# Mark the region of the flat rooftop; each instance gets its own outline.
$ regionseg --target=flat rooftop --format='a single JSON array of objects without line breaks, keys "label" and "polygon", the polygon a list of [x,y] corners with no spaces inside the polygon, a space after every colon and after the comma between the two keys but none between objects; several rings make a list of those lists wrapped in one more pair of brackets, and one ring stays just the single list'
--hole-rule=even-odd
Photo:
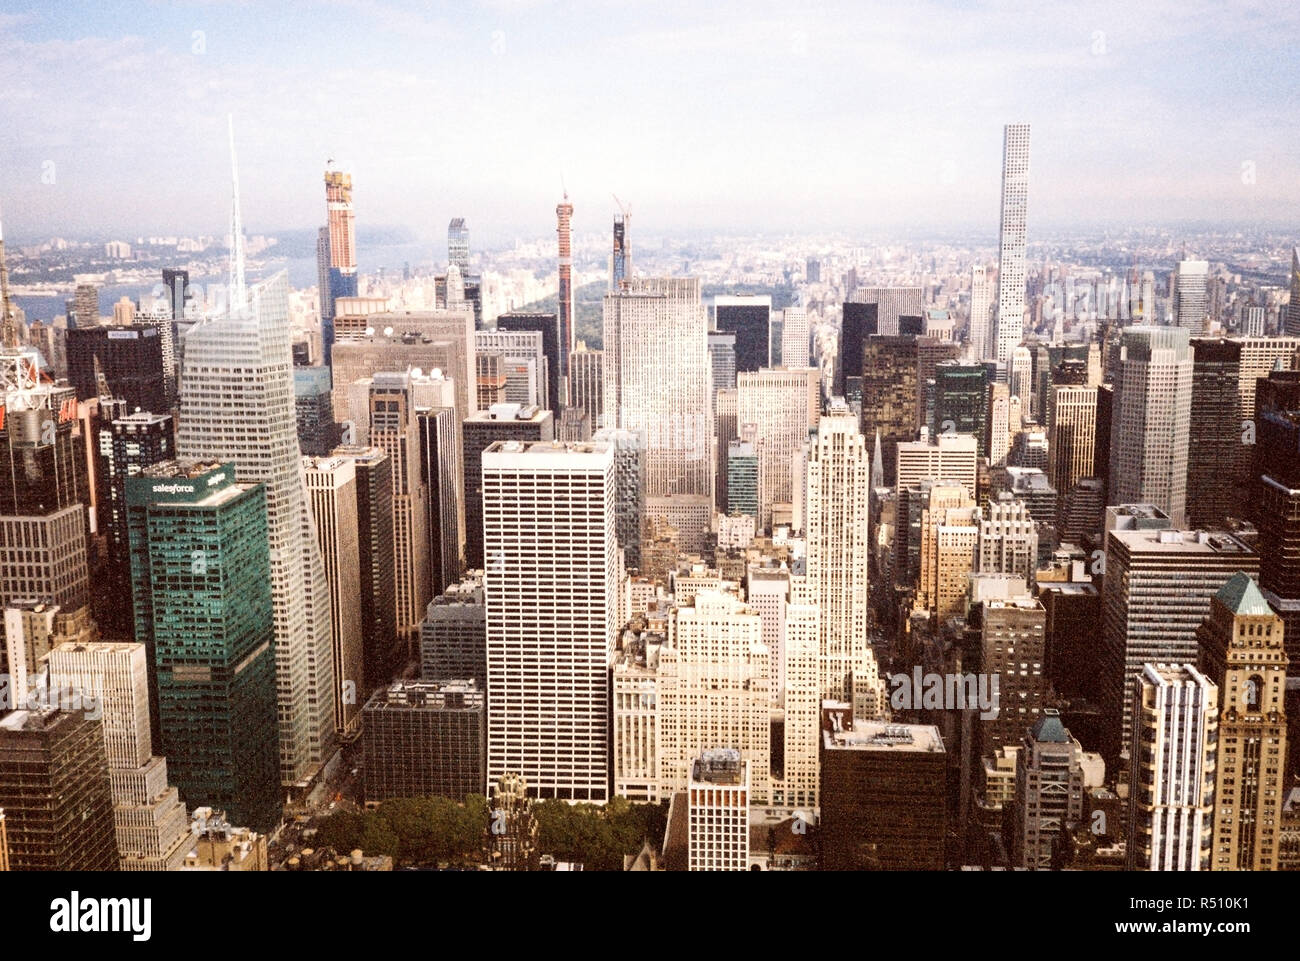
[{"label": "flat rooftop", "polygon": [[936,725],[897,724],[871,720],[865,721],[857,720],[852,731],[823,731],[824,747],[829,750],[887,751],[898,753],[931,753],[944,751],[942,738]]}]

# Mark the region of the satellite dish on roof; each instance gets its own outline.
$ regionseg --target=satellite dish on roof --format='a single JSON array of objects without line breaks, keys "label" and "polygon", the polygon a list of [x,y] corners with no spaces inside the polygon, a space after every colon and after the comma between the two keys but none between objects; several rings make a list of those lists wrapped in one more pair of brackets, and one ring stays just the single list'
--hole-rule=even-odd
[{"label": "satellite dish on roof", "polygon": [[412,368],[411,373],[412,377],[416,378],[420,378],[424,375],[420,367]]},{"label": "satellite dish on roof", "polygon": [[441,379],[442,373],[439,368],[435,368],[431,370],[430,377],[434,379]]},{"label": "satellite dish on roof", "polygon": [[366,329],[366,337],[373,337],[375,333],[375,328],[369,325]]},{"label": "satellite dish on roof", "polygon": [[385,327],[384,334],[385,336],[390,338],[393,336],[394,330],[391,326]]}]

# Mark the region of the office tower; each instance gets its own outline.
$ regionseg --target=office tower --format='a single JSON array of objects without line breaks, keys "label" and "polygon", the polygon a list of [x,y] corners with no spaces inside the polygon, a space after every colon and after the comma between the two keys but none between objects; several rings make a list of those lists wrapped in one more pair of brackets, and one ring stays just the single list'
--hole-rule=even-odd
[{"label": "office tower", "polygon": [[928,336],[916,337],[917,347],[917,397],[918,401],[917,418],[918,425],[925,426],[933,433],[939,430],[935,415],[935,386],[936,372],[939,365],[950,361],[955,362],[959,359],[960,347],[954,342]]},{"label": "office tower", "polygon": [[1008,380],[1011,396],[1020,399],[1026,414],[1036,414],[1034,403],[1032,366],[1033,358],[1030,350],[1022,345],[1012,349]]},{"label": "office tower", "polygon": [[410,657],[425,608],[432,595],[427,527],[429,491],[422,478],[419,423],[416,414],[422,385],[413,373],[378,372],[366,386],[369,415],[369,442],[387,454],[392,472],[393,533],[394,537],[396,623],[398,635]]},{"label": "office tower", "polygon": [[99,290],[94,284],[80,283],[76,286],[73,308],[75,313],[75,322],[69,322],[69,329],[98,326],[100,322],[99,301]]},{"label": "office tower", "polygon": [[914,486],[924,480],[942,480],[962,483],[971,498],[977,493],[977,441],[973,436],[961,434],[940,434],[931,439],[901,443],[896,447],[896,465],[894,473],[886,475],[897,489]]},{"label": "office tower", "polygon": [[[277,680],[274,640],[273,572],[269,556],[268,502],[263,484],[237,482],[234,464],[179,464],[173,461],[157,464],[126,481],[136,639],[146,645],[152,661],[162,753],[168,758],[173,780],[189,806],[219,803],[243,823],[265,830],[278,822],[281,804],[276,762]],[[329,720],[333,732],[333,696],[327,673]],[[332,651],[326,648],[326,669],[332,671]]]},{"label": "office tower", "polygon": [[140,325],[152,327],[156,330],[161,352],[165,397],[165,411],[174,408],[177,394],[177,347],[173,319],[169,310],[162,301],[155,301],[154,305],[148,309],[137,311],[136,320]]},{"label": "office tower", "polygon": [[722,390],[734,390],[736,386],[736,334],[732,332],[720,332],[710,331],[707,336],[708,348],[712,373],[712,385],[715,392]]},{"label": "office tower", "polygon": [[714,297],[714,329],[719,332],[735,333],[735,368],[738,374],[742,372],[753,372],[772,366],[770,342],[772,315],[770,295],[749,295],[731,296],[719,295]]},{"label": "office tower", "polygon": [[470,249],[469,230],[463,217],[455,217],[450,220],[447,233],[448,259],[449,264],[457,267],[463,277],[469,275]]},{"label": "office tower", "polygon": [[1184,259],[1179,261],[1175,269],[1171,293],[1174,325],[1188,330],[1191,336],[1206,336],[1209,332],[1209,308],[1207,296],[1208,262]]},{"label": "office tower", "polygon": [[129,409],[162,412],[169,409],[159,328],[152,324],[133,324],[119,327],[84,326],[69,330],[67,334],[68,378],[81,400],[101,396],[100,382],[101,376],[111,396],[125,398]]},{"label": "office tower", "polygon": [[1068,385],[1054,385],[1050,390],[1046,413],[1049,460],[1047,474],[1053,488],[1063,496],[1081,479],[1092,476],[1095,458],[1095,441],[1097,414],[1097,390],[1091,387]]},{"label": "office tower", "polygon": [[805,268],[805,279],[808,284],[821,283],[821,262],[814,258],[807,258]]},{"label": "office tower", "polygon": [[102,723],[88,718],[85,711],[15,710],[0,719],[0,807],[5,813],[9,868],[15,871],[116,871],[119,865],[112,798]]},{"label": "office tower", "polygon": [[924,315],[924,292],[922,287],[908,286],[904,287],[882,287],[858,288],[852,292],[853,300],[876,306],[877,331],[872,332],[885,336],[907,335],[909,331],[913,337],[923,331],[914,328]]},{"label": "office tower", "polygon": [[[281,779],[287,785],[308,782],[328,757],[334,742],[333,672],[327,584],[306,496],[296,429],[291,360],[287,278],[282,272],[243,293],[242,252],[237,257],[229,312],[203,319],[187,334],[177,448],[181,460],[233,463],[238,483],[265,485],[275,632],[276,681],[278,690]],[[222,803],[241,824],[267,824],[245,815],[253,801]]]},{"label": "office tower", "polygon": [[967,358],[973,361],[981,361],[994,358],[995,354],[991,347],[991,334],[992,305],[991,286],[986,267],[982,265],[974,265],[971,272],[970,311],[967,338]]},{"label": "office tower", "polygon": [[771,369],[738,373],[737,397],[738,401],[737,422],[742,432],[753,425],[755,442],[759,457],[759,525],[765,529],[772,528],[774,511],[794,502],[792,460],[807,441],[809,432],[816,423],[820,404],[820,380],[816,368],[799,369]]},{"label": "office tower", "polygon": [[591,437],[591,421],[586,411],[578,408],[567,407],[562,410],[556,432],[558,440],[573,442],[589,441]]},{"label": "office tower", "polygon": [[771,313],[769,328],[769,366],[773,367],[786,366],[782,353],[782,349],[784,337],[784,311],[778,310]]},{"label": "office tower", "polygon": [[1242,336],[1257,338],[1262,338],[1265,334],[1265,325],[1266,311],[1265,307],[1251,304],[1242,307],[1239,331]]},{"label": "office tower", "polygon": [[484,794],[485,695],[475,682],[467,680],[400,680],[376,692],[366,704],[363,712],[364,780],[363,791],[366,802],[378,802],[396,798],[439,796],[462,802],[470,794]]},{"label": "office tower", "polygon": [[637,278],[604,298],[605,416],[607,424],[638,432],[645,440],[644,477],[647,498],[678,494],[713,496],[712,403],[705,309],[700,300],[700,280],[691,278]]},{"label": "office tower", "polygon": [[459,517],[464,514],[462,502],[463,492],[458,480],[463,476],[458,441],[458,424],[454,407],[416,407],[417,430],[420,438],[420,461],[421,481],[428,493],[426,501],[426,531],[432,588],[435,593],[445,589],[460,577],[462,554],[459,533]]},{"label": "office tower", "polygon": [[[480,410],[486,409],[494,404],[507,402],[509,380],[505,358],[499,355],[479,353],[476,357],[477,379],[477,405]],[[514,387],[516,395],[521,395],[525,398],[533,396],[536,391],[536,380],[529,376],[530,371],[527,365],[522,365],[522,370],[519,366],[512,371],[516,374]]]},{"label": "office tower", "polygon": [[[333,319],[336,313],[334,305],[339,297],[354,297],[358,295],[355,228],[352,200],[352,175],[333,169],[332,161],[326,168],[324,180],[326,190],[329,264],[328,283],[329,309],[322,311],[323,316]],[[326,338],[324,346],[327,366],[333,338]]]},{"label": "office tower", "polygon": [[482,455],[495,441],[549,441],[555,439],[554,418],[549,410],[512,404],[504,404],[476,413],[464,422],[462,429],[465,459],[464,472],[465,479],[464,498],[466,522],[465,562],[468,569],[483,569],[487,561],[484,552]]},{"label": "office tower", "polygon": [[358,591],[361,611],[361,641],[363,653],[364,679],[358,699],[359,704],[371,692],[389,681],[403,665],[405,648],[396,631],[395,542],[393,531],[393,482],[390,458],[381,449],[373,447],[341,446],[331,456],[348,458],[355,464],[357,499],[359,559]]},{"label": "office tower", "polygon": [[986,456],[987,419],[989,407],[988,388],[984,366],[977,364],[964,364],[955,360],[941,363],[935,367],[933,394],[933,419],[935,434],[968,434],[976,439],[978,456]]},{"label": "office tower", "polygon": [[735,389],[717,390],[714,396],[714,424],[716,455],[715,472],[715,504],[719,512],[725,512],[727,505],[727,460],[731,442],[740,438],[737,419],[738,403],[738,393]]},{"label": "office tower", "polygon": [[[1138,674],[1146,663],[1192,663],[1197,657],[1196,630],[1209,611],[1210,599],[1240,570],[1257,577],[1261,558],[1230,534],[1143,527],[1128,529],[1108,528],[1104,564],[1102,638],[1100,664],[1103,704],[1112,733],[1122,738],[1107,745],[1110,757],[1116,757],[1120,746],[1128,743],[1133,731],[1132,699]],[[1168,518],[1155,518],[1149,505],[1129,505],[1111,511],[1121,523],[1168,523]]]},{"label": "office tower", "polygon": [[587,349],[585,343],[580,341],[569,357],[570,380],[569,385],[569,406],[584,412],[593,431],[599,429],[603,424],[604,387],[603,383],[604,363],[602,351]]},{"label": "office tower", "polygon": [[348,739],[359,733],[362,698],[359,693],[364,684],[364,649],[362,641],[361,595],[356,586],[360,583],[361,551],[356,462],[346,457],[304,457],[304,472],[308,497],[320,545],[329,593],[334,662],[335,731]]},{"label": "office tower", "polygon": [[749,871],[749,816],[751,763],[742,759],[740,751],[729,748],[711,748],[700,752],[698,758],[691,762],[691,776],[687,787],[688,821],[688,871]]},{"label": "office tower", "polygon": [[[567,377],[567,359],[574,346],[574,294],[572,286],[572,258],[570,225],[574,207],[569,203],[566,190],[562,202],[556,206],[558,257],[558,309],[557,314],[559,359],[553,370],[557,381],[562,384]],[[561,396],[566,392],[560,391]]]},{"label": "office tower", "polygon": [[726,489],[727,493],[727,515],[745,514],[755,518],[759,518],[759,458],[754,443],[737,439],[730,442],[728,453]]},{"label": "office tower", "polygon": [[1284,702],[1287,666],[1283,621],[1272,610],[1252,579],[1239,571],[1211,600],[1209,615],[1198,629],[1201,671],[1219,689],[1218,760],[1214,802],[1212,870],[1277,870],[1282,805],[1285,798],[1284,771],[1287,744]]},{"label": "office tower", "polygon": [[656,692],[658,705],[656,758],[658,790],[661,798],[686,789],[692,760],[709,745],[732,745],[750,765],[752,799],[762,804],[770,800],[771,751],[769,653],[761,640],[761,616],[733,595],[714,590],[701,590],[687,603],[680,603],[668,613],[668,641],[658,653]]},{"label": "office tower", "polygon": [[929,500],[921,510],[920,551],[920,572],[914,607],[918,611],[927,611],[940,622],[954,616],[964,616],[969,576],[974,569],[974,557],[980,533],[980,512],[964,485],[937,481],[929,490]]},{"label": "office tower", "polygon": [[1127,845],[1129,870],[1196,871],[1211,869],[1212,832],[1218,747],[1217,736],[1219,692],[1215,684],[1189,664],[1144,663],[1134,685],[1131,786]]},{"label": "office tower", "polygon": [[807,311],[803,308],[787,308],[781,311],[781,349],[780,364],[790,368],[805,368],[809,366],[809,329]]},{"label": "office tower", "polygon": [[1023,578],[1027,584],[1033,584],[1038,566],[1039,547],[1037,526],[1026,501],[1008,492],[1004,492],[990,499],[979,521],[979,536],[976,548],[974,570],[979,573],[1015,574]]},{"label": "office tower", "polygon": [[562,445],[551,442],[503,441],[483,453],[484,543],[491,564],[485,573],[488,667],[488,781],[513,773],[525,777],[531,797],[602,802],[608,798],[610,735],[608,722],[609,682],[618,604],[614,449],[604,444]]},{"label": "office tower", "polygon": [[937,726],[893,724],[873,721],[853,721],[851,709],[841,727],[823,724],[820,763],[820,842],[822,870],[943,870],[945,862],[944,851],[946,823],[946,753]]},{"label": "office tower", "polygon": [[1011,861],[1013,866],[1033,870],[1051,870],[1057,846],[1065,842],[1064,827],[1077,824],[1085,818],[1085,780],[1081,746],[1064,726],[1056,709],[1046,708],[1023,737],[1016,759],[1014,822],[1011,838]]},{"label": "office tower", "polygon": [[141,643],[65,643],[59,644],[49,656],[50,689],[59,697],[76,696],[92,698],[102,719],[121,871],[177,871],[189,846],[188,818],[176,788],[168,784],[166,759],[153,755],[149,708],[147,651]]},{"label": "office tower", "polygon": [[1124,329],[1116,380],[1109,449],[1108,504],[1153,503],[1169,515],[1174,527],[1182,527],[1185,515],[1193,366],[1186,329],[1138,326]]},{"label": "office tower", "polygon": [[641,566],[641,531],[646,512],[643,460],[644,445],[636,433],[616,428],[603,428],[593,433],[592,442],[611,445],[614,449],[616,520],[616,538],[624,556],[625,569],[635,569]]},{"label": "office tower", "polygon": [[856,417],[842,400],[834,399],[827,413],[821,416],[806,455],[804,526],[806,545],[806,579],[795,592],[797,602],[818,606],[820,613],[819,663],[819,697],[846,700],[849,675],[873,688],[877,680],[877,667],[868,636],[868,600],[870,463],[865,439],[857,428]]},{"label": "office tower", "polygon": [[486,625],[486,611],[482,576],[476,575],[450,587],[429,603],[421,630],[421,678],[427,681],[473,680],[481,691],[485,691],[487,682]]},{"label": "office tower", "polygon": [[1056,523],[1058,543],[1082,544],[1087,536],[1101,532],[1102,518],[1105,502],[1104,485],[1100,478],[1086,477],[1078,480],[1060,501]]},{"label": "office tower", "polygon": [[169,268],[162,268],[162,279],[171,320],[178,321],[185,319],[186,313],[186,303],[190,296],[189,273],[187,269]]},{"label": "office tower", "polygon": [[615,656],[612,673],[612,702],[611,723],[613,746],[613,795],[635,801],[656,801],[660,798],[657,756],[659,706],[657,690],[658,655],[666,639],[661,621],[655,623],[656,630],[638,630],[630,626],[622,632],[620,649]]},{"label": "office tower", "polygon": [[897,444],[915,439],[918,428],[918,350],[915,337],[868,336],[863,350],[861,402],[862,430],[864,436],[872,437],[879,432],[882,438],[883,470],[887,478],[894,477]]},{"label": "office tower", "polygon": [[1197,338],[1190,342],[1193,360],[1189,430],[1189,453],[1186,498],[1188,524],[1202,527],[1222,527],[1229,516],[1238,516],[1236,490],[1243,481],[1250,455],[1241,408],[1239,386],[1242,346],[1241,341]]},{"label": "office tower", "polygon": [[616,291],[625,280],[631,276],[631,262],[629,229],[630,225],[630,213],[625,209],[622,213],[613,217],[613,238],[610,265],[610,276],[609,291]]},{"label": "office tower", "polygon": [[293,370],[297,435],[302,454],[306,456],[325,456],[339,443],[339,431],[335,421],[331,383],[330,368],[322,366],[316,367],[295,366]]},{"label": "office tower", "polygon": [[834,396],[844,396],[851,406],[862,403],[862,380],[864,372],[864,351],[868,338],[879,334],[878,305],[848,301],[843,304],[840,336],[838,344],[839,351],[835,366]]},{"label": "office tower", "polygon": [[1293,256],[1291,268],[1290,288],[1288,305],[1286,309],[1283,331],[1287,336],[1300,337],[1300,247],[1293,247]]},{"label": "office tower", "polygon": [[990,383],[988,387],[989,402],[988,406],[986,448],[990,466],[995,469],[1006,465],[1011,446],[1010,421],[1010,400],[1009,389],[1006,384]]},{"label": "office tower", "polygon": [[329,246],[330,226],[318,228],[316,247],[318,304],[323,331],[327,324],[333,320],[333,312],[337,309],[330,295],[330,251]]},{"label": "office tower", "polygon": [[1254,500],[1254,522],[1259,533],[1260,585],[1266,598],[1284,621],[1291,671],[1300,675],[1300,372],[1277,372],[1258,382],[1255,415],[1257,432],[1251,492]]},{"label": "office tower", "polygon": [[996,717],[976,719],[979,755],[986,757],[1022,743],[1026,731],[1041,720],[1051,691],[1044,667],[1046,613],[1041,603],[1031,595],[1009,592],[1007,597],[989,597],[977,603],[972,626],[979,631],[979,646],[973,669],[991,679],[996,678]]},{"label": "office tower", "polygon": [[1010,367],[1013,351],[1023,338],[1026,283],[1025,254],[1029,161],[1030,128],[1029,124],[1007,124],[1004,128],[998,279],[995,338],[995,358],[1001,366]]},{"label": "office tower", "polygon": [[113,585],[113,594],[129,623],[131,617],[129,548],[125,496],[126,478],[140,473],[143,469],[174,457],[173,418],[170,414],[139,412],[115,418],[100,425],[98,437],[99,462],[101,469],[97,523],[100,534],[105,535],[108,543],[109,577]]},{"label": "office tower", "polygon": [[[553,412],[561,408],[561,381],[567,360],[567,351],[564,359],[560,358],[561,342],[556,315],[544,313],[510,312],[498,316],[496,332],[533,332],[541,334],[544,359],[546,393],[545,406]],[[571,352],[572,345],[565,350]]]},{"label": "office tower", "polygon": [[[551,369],[545,350],[544,337],[541,331],[510,331],[498,329],[491,331],[475,331],[474,335],[476,354],[481,361],[486,355],[500,357],[505,381],[505,401],[526,406],[549,406],[549,377]],[[480,395],[479,410],[486,409],[491,403],[483,403]]]}]

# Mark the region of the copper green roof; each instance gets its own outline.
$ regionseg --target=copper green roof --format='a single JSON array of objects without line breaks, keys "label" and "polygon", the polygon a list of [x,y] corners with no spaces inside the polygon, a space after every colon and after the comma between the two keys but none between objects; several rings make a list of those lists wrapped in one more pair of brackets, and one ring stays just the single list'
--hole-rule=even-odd
[{"label": "copper green roof", "polygon": [[1215,597],[1235,615],[1268,616],[1274,613],[1252,578],[1244,572],[1238,572],[1231,577]]}]

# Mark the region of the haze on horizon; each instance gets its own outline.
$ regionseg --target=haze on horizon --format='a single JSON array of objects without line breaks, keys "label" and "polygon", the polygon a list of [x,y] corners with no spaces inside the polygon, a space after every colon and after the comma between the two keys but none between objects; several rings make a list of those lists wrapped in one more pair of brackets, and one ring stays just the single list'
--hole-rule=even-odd
[{"label": "haze on horizon", "polygon": [[275,5],[227,0],[162,3],[67,2],[51,9],[3,0],[0,9],[0,164],[0,196],[7,236],[27,241],[59,234],[225,234],[229,200],[226,114],[235,113],[245,225],[249,232],[316,227],[325,220],[322,168],[330,156],[353,175],[358,224],[407,226],[419,237],[438,236],[451,216],[467,216],[477,244],[551,232],[562,179],[575,206],[574,231],[605,230],[615,207],[611,192],[630,203],[641,236],[704,231],[790,233],[883,227],[996,228],[1003,123],[1031,122],[1030,241],[1038,228],[1193,221],[1280,224],[1300,220],[1300,69],[1300,5],[1260,0],[1030,4],[929,1],[863,11],[857,3],[826,3],[809,12],[778,4],[728,0],[714,5],[486,0],[468,6],[363,0]]}]

